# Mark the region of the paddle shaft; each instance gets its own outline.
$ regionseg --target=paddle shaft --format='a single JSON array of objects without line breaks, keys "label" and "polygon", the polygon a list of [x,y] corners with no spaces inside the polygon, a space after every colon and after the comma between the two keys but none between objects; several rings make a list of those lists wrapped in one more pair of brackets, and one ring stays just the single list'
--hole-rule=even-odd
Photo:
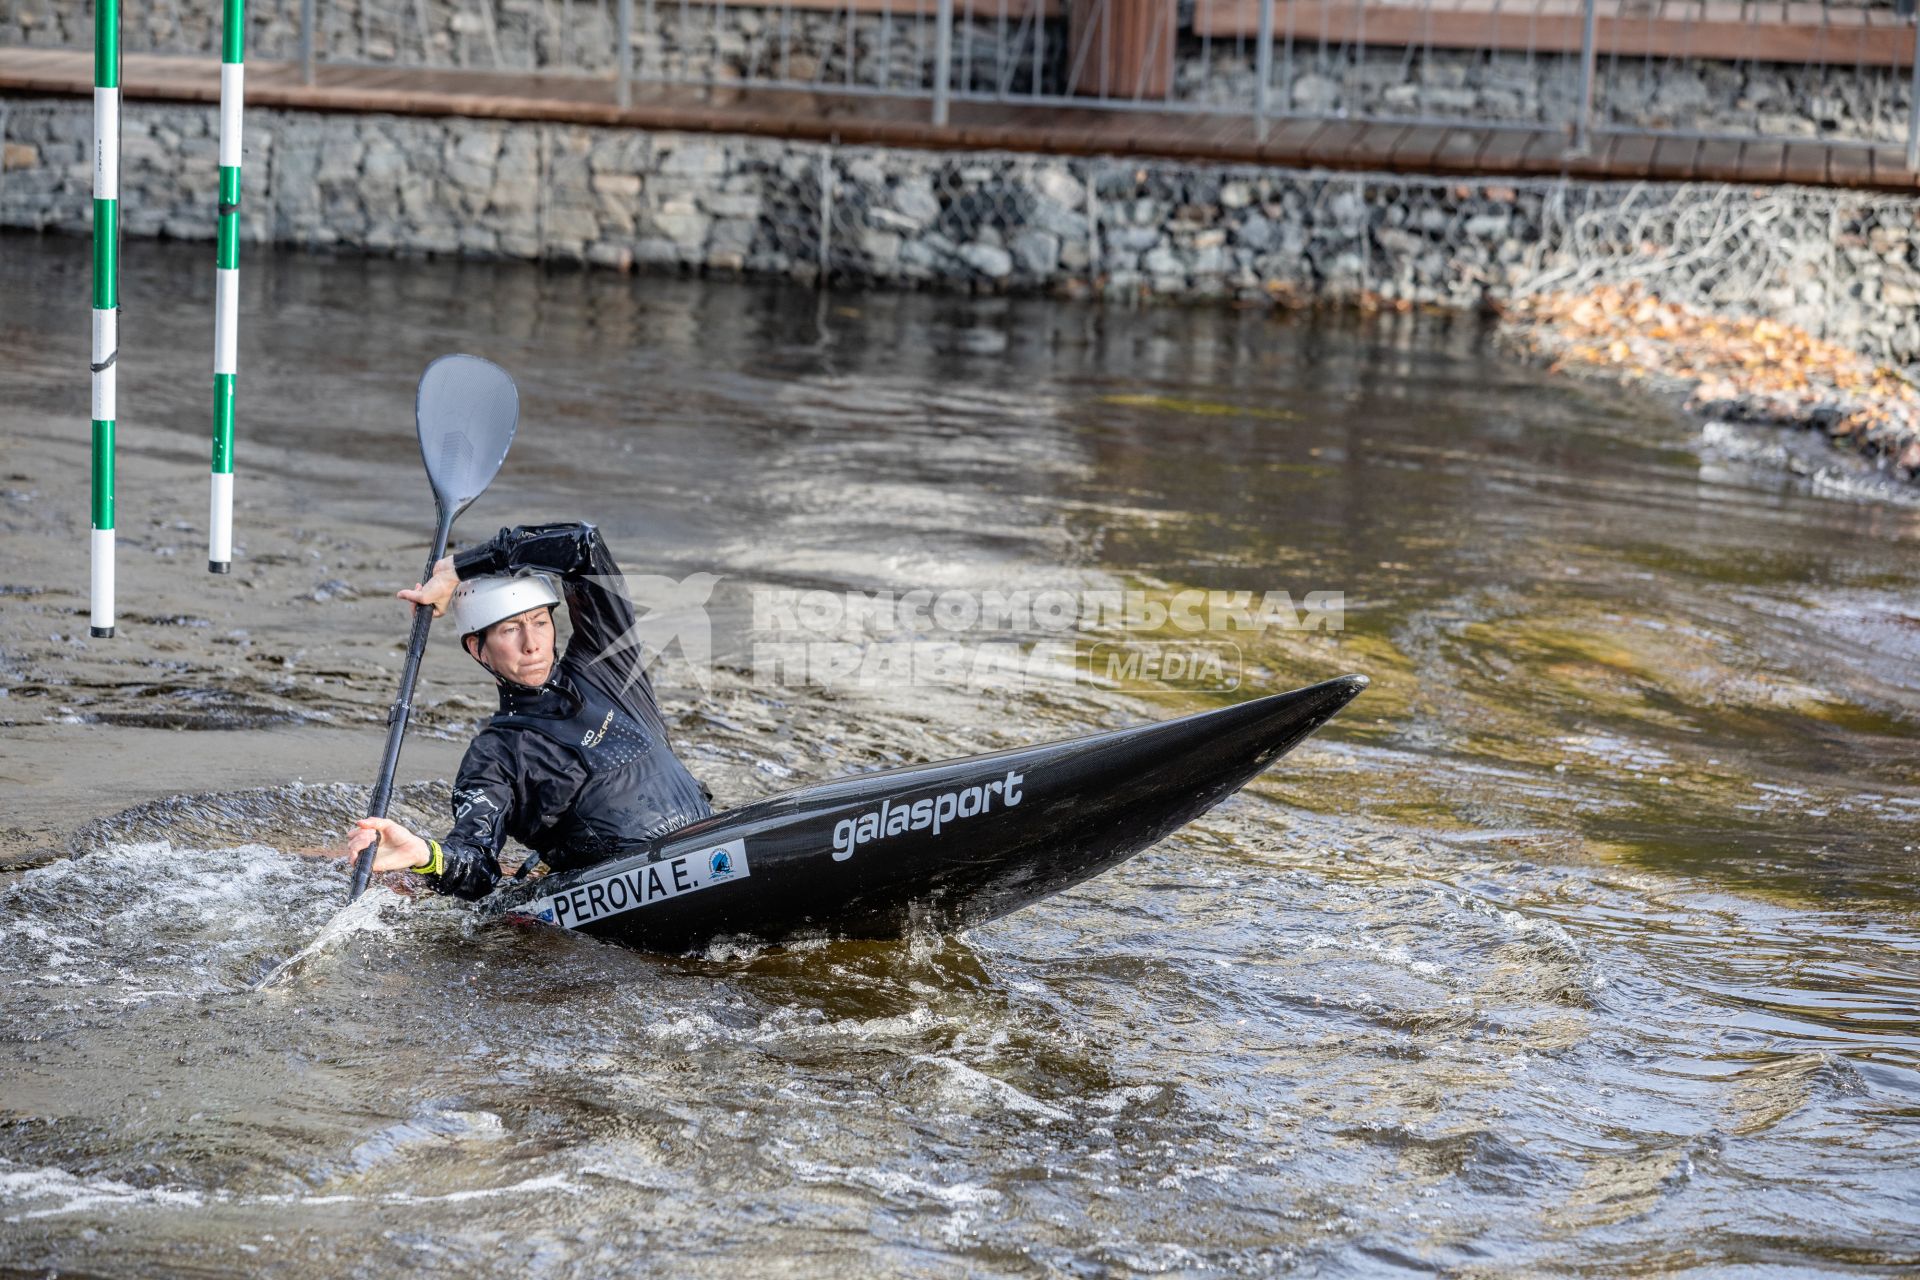
[{"label": "paddle shaft", "polygon": [[[411,633],[402,673],[400,693],[388,712],[388,733],[380,769],[367,809],[368,817],[383,818],[387,815],[402,743],[410,716],[412,699],[434,612],[431,606],[415,605]],[[349,901],[356,900],[366,890],[380,843],[377,838],[359,853],[354,867]],[[429,582],[450,540],[452,517],[442,508],[432,551],[420,581]]]}]

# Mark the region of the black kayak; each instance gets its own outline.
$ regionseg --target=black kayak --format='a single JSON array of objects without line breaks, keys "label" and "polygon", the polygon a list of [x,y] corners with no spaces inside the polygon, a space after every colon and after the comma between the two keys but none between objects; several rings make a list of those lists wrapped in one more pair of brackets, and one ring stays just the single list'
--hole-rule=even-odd
[{"label": "black kayak", "polygon": [[949,932],[989,921],[1073,886],[1122,862],[1223,801],[1320,727],[1368,685],[1365,676],[1348,677],[1166,722],[983,755],[851,776],[779,795],[681,827],[649,850],[508,887],[488,901],[489,913],[543,922],[646,950],[683,952],[729,936],[775,942],[801,937],[895,938],[916,930]]}]

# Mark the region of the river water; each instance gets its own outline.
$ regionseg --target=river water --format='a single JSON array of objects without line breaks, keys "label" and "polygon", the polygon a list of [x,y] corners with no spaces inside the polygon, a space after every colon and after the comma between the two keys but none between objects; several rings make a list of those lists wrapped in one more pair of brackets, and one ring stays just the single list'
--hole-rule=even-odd
[{"label": "river water", "polygon": [[[84,640],[86,247],[79,240],[0,238],[6,453],[0,655],[13,866],[0,879],[0,1261],[9,1273],[334,1276],[423,1267],[474,1275],[1883,1273],[1920,1264],[1920,603],[1920,510],[1816,489],[1754,462],[1754,440],[1699,433],[1661,409],[1503,358],[1476,323],[809,292],[473,265],[250,254],[243,292],[240,554],[231,580],[200,571],[211,250],[129,245],[122,385],[121,637]],[[309,850],[339,837],[368,781],[406,621],[385,594],[413,578],[432,522],[411,446],[410,385],[428,357],[459,348],[496,358],[520,379],[523,428],[500,483],[461,524],[470,539],[517,520],[592,518],[632,573],[714,573],[712,681],[662,683],[678,746],[726,805],[845,772],[1132,724],[1357,670],[1373,689],[1247,792],[1110,875],[964,936],[646,957],[573,936],[479,924],[460,904],[380,887],[344,918],[342,868]],[[1344,630],[1237,633],[1238,692],[1038,677],[992,685],[778,685],[753,670],[755,590],[1343,591]],[[429,827],[489,691],[443,638],[428,664],[400,812]]]}]

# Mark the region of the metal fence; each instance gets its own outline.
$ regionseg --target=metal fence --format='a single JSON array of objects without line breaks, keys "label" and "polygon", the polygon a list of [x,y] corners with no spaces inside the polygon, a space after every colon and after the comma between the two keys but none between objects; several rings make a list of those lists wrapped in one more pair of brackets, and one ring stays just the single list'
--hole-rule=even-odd
[{"label": "metal fence", "polygon": [[[1404,174],[1330,174],[1247,166],[971,151],[908,151],[704,135],[651,137],[634,131],[537,122],[506,130],[480,120],[331,115],[277,122],[240,217],[245,240],[380,252],[416,251],[787,279],[799,282],[1008,293],[1348,301],[1471,309],[1487,301],[1629,283],[1708,312],[1771,316],[1904,367],[1920,356],[1920,204],[1909,197],[1833,188],[1770,188],[1535,179],[1467,180]],[[40,164],[0,174],[0,226],[85,232],[91,219],[90,139],[71,128],[75,103],[0,100],[0,141],[36,151]],[[204,183],[180,179],[197,164],[211,178],[209,113],[201,106],[156,104],[141,111],[143,142],[170,136],[172,150],[145,144],[123,158],[123,226],[128,235],[212,236],[215,221]],[[440,190],[443,207],[409,213],[407,188]],[[501,313],[541,323],[534,302]],[[327,190],[322,171],[353,176]],[[990,326],[972,337],[998,342]]]},{"label": "metal fence", "polygon": [[[915,100],[940,124],[955,101],[1247,116],[1259,127],[1290,119],[1564,129],[1576,148],[1609,131],[1696,137],[1904,145],[1920,163],[1920,111],[1913,0],[1183,0],[796,0],[746,5],[720,0],[252,0],[248,44],[253,55],[301,62],[310,73],[329,65],[462,69],[607,78],[623,102],[652,86],[795,89]],[[147,0],[128,8],[127,50],[215,56],[219,7],[210,0]],[[0,43],[87,47],[89,11],[76,0],[13,0],[0,15]]]}]

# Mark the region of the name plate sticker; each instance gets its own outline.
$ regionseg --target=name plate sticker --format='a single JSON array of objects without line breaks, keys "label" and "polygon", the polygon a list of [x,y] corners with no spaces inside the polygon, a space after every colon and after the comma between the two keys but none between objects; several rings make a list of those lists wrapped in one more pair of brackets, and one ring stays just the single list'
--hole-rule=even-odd
[{"label": "name plate sticker", "polygon": [[637,908],[749,877],[750,871],[743,838],[722,843],[698,846],[684,853],[582,882],[561,893],[532,900],[515,912],[571,929]]}]

